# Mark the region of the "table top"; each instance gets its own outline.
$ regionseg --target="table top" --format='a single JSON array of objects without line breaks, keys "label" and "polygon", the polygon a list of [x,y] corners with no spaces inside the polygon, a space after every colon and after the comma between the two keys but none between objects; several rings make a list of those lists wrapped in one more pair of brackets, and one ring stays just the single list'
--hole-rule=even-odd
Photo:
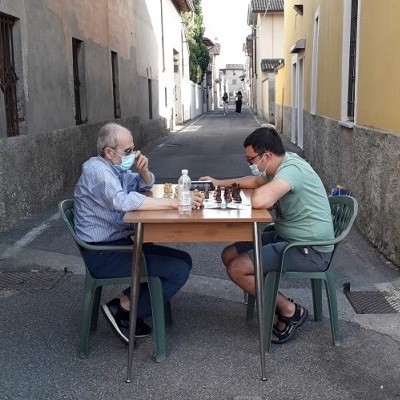
[{"label": "table top", "polygon": [[[231,205],[239,208],[202,208],[197,210],[193,210],[191,214],[185,215],[180,215],[178,210],[138,210],[127,212],[124,217],[124,222],[129,223],[148,223],[152,224],[157,223],[170,224],[201,223],[226,222],[230,223],[235,222],[239,223],[246,222],[263,222],[267,223],[272,221],[272,217],[268,211],[264,209],[253,209],[249,206],[242,206],[238,205]],[[158,184],[153,186],[152,190],[146,193],[146,195],[158,198],[164,197],[164,184]],[[252,190],[243,190],[246,197],[250,200]]]}]

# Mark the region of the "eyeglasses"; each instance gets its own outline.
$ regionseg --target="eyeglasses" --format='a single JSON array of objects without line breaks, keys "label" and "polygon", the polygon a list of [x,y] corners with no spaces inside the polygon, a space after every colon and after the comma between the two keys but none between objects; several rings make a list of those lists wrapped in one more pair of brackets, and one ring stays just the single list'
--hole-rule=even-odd
[{"label": "eyeglasses", "polygon": [[246,157],[246,161],[251,165],[253,162],[253,161],[255,158],[260,156],[264,154],[263,152],[261,153],[259,153],[252,157]]},{"label": "eyeglasses", "polygon": [[130,155],[131,154],[135,151],[135,147],[134,146],[129,148],[128,148],[124,150],[124,154],[126,155]]},{"label": "eyeglasses", "polygon": [[[124,150],[123,151],[126,156],[131,154],[135,151],[135,147],[133,147],[135,146],[128,148]],[[112,150],[117,154],[121,156],[117,151],[116,153],[116,148],[108,147]]]}]

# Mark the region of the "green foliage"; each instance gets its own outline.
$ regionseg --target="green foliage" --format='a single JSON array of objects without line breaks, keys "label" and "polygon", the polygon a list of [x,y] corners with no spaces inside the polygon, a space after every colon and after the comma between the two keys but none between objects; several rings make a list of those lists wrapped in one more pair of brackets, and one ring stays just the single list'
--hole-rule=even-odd
[{"label": "green foliage", "polygon": [[205,29],[203,25],[203,18],[201,6],[201,0],[192,0],[195,12],[194,11],[194,16],[186,26],[186,34],[188,42],[189,52],[189,65],[190,79],[197,84],[201,84],[202,81],[210,60],[210,56],[207,48],[202,41]]}]

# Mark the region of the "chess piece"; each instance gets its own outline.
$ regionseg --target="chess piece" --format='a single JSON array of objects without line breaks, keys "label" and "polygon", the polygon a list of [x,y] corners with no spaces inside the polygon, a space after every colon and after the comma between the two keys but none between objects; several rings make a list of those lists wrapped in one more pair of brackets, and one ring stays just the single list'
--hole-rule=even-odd
[{"label": "chess piece", "polygon": [[235,202],[242,202],[241,196],[240,193],[240,184],[234,182],[232,186],[233,190],[232,193],[232,197]]},{"label": "chess piece", "polygon": [[173,190],[172,189],[172,183],[165,183],[164,186],[164,198],[167,198],[172,197]]},{"label": "chess piece", "polygon": [[204,195],[204,199],[208,200],[209,198],[209,186],[207,182],[205,185]]},{"label": "chess piece", "polygon": [[217,187],[214,193],[215,200],[217,203],[221,203],[222,202],[221,193],[221,188],[219,187]]}]

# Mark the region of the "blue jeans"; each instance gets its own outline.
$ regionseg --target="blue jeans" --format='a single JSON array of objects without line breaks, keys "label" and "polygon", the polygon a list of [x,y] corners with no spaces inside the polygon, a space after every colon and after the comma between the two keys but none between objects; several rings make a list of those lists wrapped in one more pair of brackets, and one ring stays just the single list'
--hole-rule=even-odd
[{"label": "blue jeans", "polygon": [[[146,261],[148,276],[158,276],[162,284],[164,298],[164,302],[169,301],[180,289],[187,281],[192,264],[191,256],[186,252],[169,247],[145,243],[143,246],[143,251]],[[91,274],[95,278],[126,277],[131,275],[133,252],[108,252],[88,250],[84,250],[84,257],[88,268]],[[150,297],[147,282],[140,285],[137,314],[138,318],[147,318],[152,315]],[[125,238],[114,241],[97,243],[99,245],[132,245],[133,241],[129,238]],[[124,289],[124,294],[130,296],[130,288]]]}]

